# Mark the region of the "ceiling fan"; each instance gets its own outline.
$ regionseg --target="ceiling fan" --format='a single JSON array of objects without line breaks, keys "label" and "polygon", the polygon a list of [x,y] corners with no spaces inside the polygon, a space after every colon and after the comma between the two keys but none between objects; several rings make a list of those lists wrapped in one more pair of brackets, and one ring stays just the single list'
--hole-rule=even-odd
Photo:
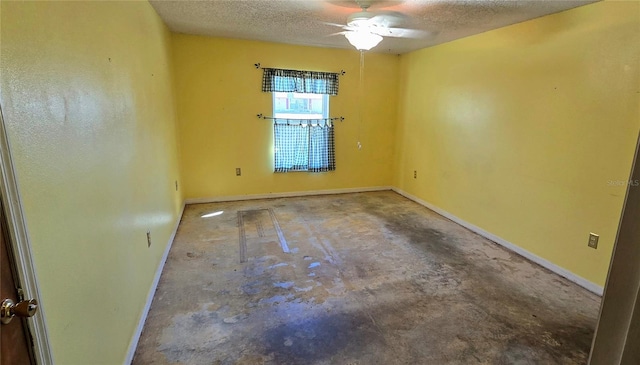
[{"label": "ceiling fan", "polygon": [[407,16],[401,13],[394,11],[367,11],[375,1],[371,0],[354,0],[362,10],[348,16],[346,25],[329,23],[325,23],[327,24],[341,27],[345,30],[331,35],[343,34],[350,43],[357,49],[362,51],[369,50],[379,44],[383,39],[383,37],[396,37],[419,38],[427,36],[427,32],[419,30],[394,27],[406,20]]}]

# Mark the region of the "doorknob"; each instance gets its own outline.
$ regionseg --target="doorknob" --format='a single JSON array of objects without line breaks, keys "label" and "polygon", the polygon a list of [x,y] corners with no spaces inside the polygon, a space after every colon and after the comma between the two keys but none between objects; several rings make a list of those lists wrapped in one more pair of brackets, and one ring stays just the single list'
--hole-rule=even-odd
[{"label": "doorknob", "polygon": [[25,300],[15,303],[10,299],[6,299],[1,302],[0,308],[0,321],[4,324],[8,324],[12,320],[14,316],[21,317],[32,317],[36,312],[38,308],[38,304],[35,299]]}]

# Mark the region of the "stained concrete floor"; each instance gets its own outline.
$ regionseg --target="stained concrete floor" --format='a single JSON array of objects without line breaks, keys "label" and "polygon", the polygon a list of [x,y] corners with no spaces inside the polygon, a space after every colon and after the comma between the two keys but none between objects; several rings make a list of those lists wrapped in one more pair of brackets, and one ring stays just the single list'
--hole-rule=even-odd
[{"label": "stained concrete floor", "polygon": [[[534,364],[586,364],[600,300],[597,296],[397,194],[389,191],[379,192],[190,205],[186,209],[157,290],[133,363],[138,364]],[[290,251],[284,254],[278,226]],[[219,215],[203,218],[205,214],[223,211]],[[244,244],[246,262],[240,263]]]}]

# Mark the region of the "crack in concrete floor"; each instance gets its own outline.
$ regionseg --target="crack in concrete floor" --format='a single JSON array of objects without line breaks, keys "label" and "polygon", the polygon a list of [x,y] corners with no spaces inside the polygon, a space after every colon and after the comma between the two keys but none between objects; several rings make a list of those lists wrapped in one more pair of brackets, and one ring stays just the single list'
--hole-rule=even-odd
[{"label": "crack in concrete floor", "polygon": [[[393,192],[378,192],[190,205],[186,209],[157,290],[133,363],[138,364],[530,364],[586,364],[601,298]],[[272,208],[292,252],[286,254],[272,236],[248,241],[247,263],[240,263],[237,211]],[[216,211],[224,211],[221,215],[205,218],[201,216]]]}]

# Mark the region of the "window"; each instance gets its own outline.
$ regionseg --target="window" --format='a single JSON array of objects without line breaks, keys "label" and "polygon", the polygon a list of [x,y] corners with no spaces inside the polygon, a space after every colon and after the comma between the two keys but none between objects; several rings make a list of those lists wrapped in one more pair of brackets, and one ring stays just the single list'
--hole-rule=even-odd
[{"label": "window", "polygon": [[298,93],[294,92],[273,92],[274,124],[274,159],[276,172],[301,171],[321,172],[335,170],[334,143],[333,124],[328,120],[329,98],[327,94]]},{"label": "window", "polygon": [[328,118],[328,107],[329,99],[327,94],[295,93],[273,92],[273,101],[274,117],[280,119],[293,119],[297,120],[318,119],[323,119]]},{"label": "window", "polygon": [[267,68],[263,68],[262,91],[273,93],[274,129],[274,152],[275,172],[301,171],[320,172],[335,170],[334,131],[332,119],[328,117],[329,101],[329,95],[334,96],[338,94],[339,80],[339,74],[335,73]]}]

